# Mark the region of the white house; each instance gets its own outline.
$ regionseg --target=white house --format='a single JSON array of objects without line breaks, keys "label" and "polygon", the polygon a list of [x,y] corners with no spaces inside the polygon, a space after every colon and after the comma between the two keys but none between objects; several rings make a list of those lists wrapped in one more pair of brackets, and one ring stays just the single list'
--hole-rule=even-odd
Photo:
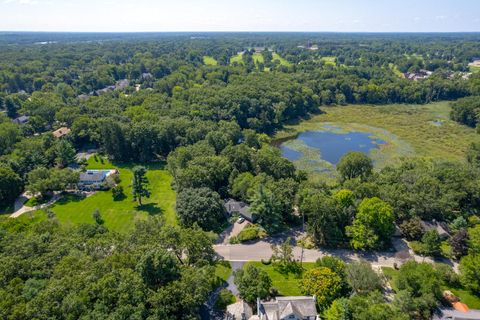
[{"label": "white house", "polygon": [[85,172],[80,173],[80,176],[78,185],[79,189],[86,190],[98,190],[102,188],[103,183],[107,178],[113,174],[118,174],[118,170],[114,169],[109,169],[105,170],[88,170]]}]

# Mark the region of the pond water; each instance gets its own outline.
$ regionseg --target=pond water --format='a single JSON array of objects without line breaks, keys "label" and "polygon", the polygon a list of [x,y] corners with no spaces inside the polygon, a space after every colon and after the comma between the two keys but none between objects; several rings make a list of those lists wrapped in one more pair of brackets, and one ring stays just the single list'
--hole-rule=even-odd
[{"label": "pond water", "polygon": [[[382,144],[387,143],[383,140],[372,138],[372,133],[354,132],[341,133],[325,131],[307,131],[299,134],[295,140],[299,140],[308,147],[319,152],[322,159],[336,165],[343,155],[349,152],[354,151],[362,152],[367,154],[373,149],[377,149]],[[281,144],[280,148],[284,157],[292,161],[299,160],[303,155],[303,153],[287,146],[288,145],[288,141]]]}]

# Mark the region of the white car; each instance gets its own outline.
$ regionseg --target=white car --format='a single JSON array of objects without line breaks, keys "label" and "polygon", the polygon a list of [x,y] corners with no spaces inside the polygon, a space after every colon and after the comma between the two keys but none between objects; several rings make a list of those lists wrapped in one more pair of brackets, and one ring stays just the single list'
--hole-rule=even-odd
[{"label": "white car", "polygon": [[237,220],[238,225],[239,224],[242,224],[245,220],[245,218],[241,217]]}]

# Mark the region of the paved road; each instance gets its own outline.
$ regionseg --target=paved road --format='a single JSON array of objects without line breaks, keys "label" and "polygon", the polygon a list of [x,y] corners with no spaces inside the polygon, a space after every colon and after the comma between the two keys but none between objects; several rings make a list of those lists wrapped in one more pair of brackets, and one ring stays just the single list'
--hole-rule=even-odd
[{"label": "paved road", "polygon": [[[393,267],[396,262],[398,266],[406,261],[413,259],[419,262],[442,262],[450,265],[457,271],[458,264],[447,259],[435,260],[416,255],[409,249],[404,240],[396,238],[392,241],[395,249],[390,252],[359,252],[347,249],[303,249],[303,262],[314,262],[319,258],[326,256],[336,256],[347,262],[363,260],[370,262],[373,266],[382,267]],[[227,244],[220,244],[214,245],[214,249],[219,256],[228,261],[235,261],[239,262],[268,260],[272,255],[271,245],[280,243],[283,239],[271,239],[273,238],[247,244],[237,244],[233,245]],[[294,258],[299,261],[302,255],[302,248],[295,246],[293,250]]]}]

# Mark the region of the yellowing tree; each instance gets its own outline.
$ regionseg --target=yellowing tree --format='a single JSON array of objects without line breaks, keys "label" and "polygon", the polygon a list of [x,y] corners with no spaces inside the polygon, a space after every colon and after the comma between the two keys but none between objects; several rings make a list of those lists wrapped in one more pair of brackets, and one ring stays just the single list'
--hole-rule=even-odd
[{"label": "yellowing tree", "polygon": [[331,269],[324,267],[315,268],[305,272],[301,284],[302,292],[307,295],[315,295],[317,299],[317,303],[320,309],[328,308],[333,301],[338,297],[342,286],[342,281],[339,275],[334,272]]}]

